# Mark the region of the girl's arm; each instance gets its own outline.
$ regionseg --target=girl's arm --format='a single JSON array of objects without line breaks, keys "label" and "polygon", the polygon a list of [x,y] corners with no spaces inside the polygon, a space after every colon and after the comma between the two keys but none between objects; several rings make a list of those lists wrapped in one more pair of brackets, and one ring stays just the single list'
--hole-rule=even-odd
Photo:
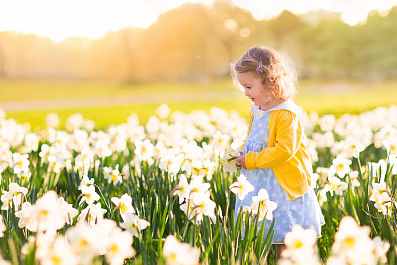
[{"label": "girl's arm", "polygon": [[248,152],[245,157],[245,163],[248,170],[258,167],[261,168],[271,168],[276,167],[282,164],[287,161],[294,156],[298,149],[302,140],[303,130],[298,118],[292,112],[286,111],[281,111],[276,122],[276,139],[274,147],[269,147],[265,148],[260,152]]}]

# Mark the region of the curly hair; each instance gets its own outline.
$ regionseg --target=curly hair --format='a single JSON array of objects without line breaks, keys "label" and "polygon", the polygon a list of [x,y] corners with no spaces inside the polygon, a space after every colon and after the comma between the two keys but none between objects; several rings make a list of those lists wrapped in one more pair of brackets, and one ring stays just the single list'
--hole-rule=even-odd
[{"label": "curly hair", "polygon": [[275,99],[280,99],[285,100],[292,99],[296,93],[296,88],[297,76],[295,70],[287,64],[286,58],[283,58],[277,51],[264,47],[258,46],[254,46],[247,51],[240,60],[231,66],[231,75],[236,86],[243,90],[237,80],[236,73],[254,72],[262,80],[262,84],[268,89]]}]

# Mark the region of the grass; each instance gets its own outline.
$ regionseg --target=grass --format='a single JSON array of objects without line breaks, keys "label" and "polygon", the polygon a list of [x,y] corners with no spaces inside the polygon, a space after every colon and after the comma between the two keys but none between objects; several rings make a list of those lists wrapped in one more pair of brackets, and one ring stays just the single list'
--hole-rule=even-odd
[{"label": "grass", "polygon": [[120,83],[108,81],[76,80],[48,80],[26,79],[0,79],[0,102],[11,101],[43,100],[50,99],[79,98],[105,97],[114,96],[139,95],[162,93],[170,93],[192,91],[202,91],[229,90],[233,87],[230,79],[222,79],[209,83],[165,82],[154,82]]},{"label": "grass", "polygon": [[[212,107],[216,107],[227,110],[237,110],[242,117],[248,117],[250,101],[241,92],[241,97],[235,97],[236,91],[229,79],[223,79],[208,84],[160,82],[135,84],[114,84],[108,82],[78,81],[0,80],[0,101],[24,100],[64,98],[72,97],[74,98],[114,96],[127,95],[131,96],[144,94],[148,96],[147,102],[123,105],[93,107],[65,108],[46,110],[19,111],[7,112],[7,117],[12,118],[21,123],[29,122],[34,130],[45,127],[45,116],[53,111],[57,112],[61,119],[61,128],[65,123],[66,119],[73,114],[80,113],[86,118],[95,121],[97,128],[104,128],[112,124],[118,124],[126,121],[131,114],[136,113],[139,117],[141,123],[146,122],[149,117],[156,114],[155,109],[161,104],[152,102],[150,95],[155,95],[159,93],[183,93],[182,102],[176,102],[172,96],[164,98],[163,103],[167,104],[172,111],[179,110],[186,113],[196,110],[203,110],[208,112]],[[315,111],[320,114],[333,114],[339,116],[345,113],[357,114],[361,112],[373,109],[379,106],[389,106],[397,103],[397,80],[392,80],[376,83],[357,81],[339,81],[305,80],[300,82],[299,92],[295,100],[307,112]],[[208,94],[208,100],[200,101],[194,98],[200,90]],[[225,91],[225,97],[216,99],[210,94],[215,91]],[[229,92],[231,96],[229,100],[225,99]],[[28,93],[30,88],[36,93]],[[190,98],[188,92],[194,92]]]}]

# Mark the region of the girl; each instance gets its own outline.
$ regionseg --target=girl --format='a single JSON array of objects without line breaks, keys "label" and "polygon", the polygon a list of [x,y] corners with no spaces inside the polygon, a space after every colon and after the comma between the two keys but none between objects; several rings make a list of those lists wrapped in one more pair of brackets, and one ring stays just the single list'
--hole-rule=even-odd
[{"label": "girl", "polygon": [[244,55],[232,68],[232,74],[236,84],[244,90],[245,94],[252,102],[249,123],[248,135],[243,146],[243,151],[237,159],[237,164],[242,168],[241,172],[256,189],[242,200],[236,199],[236,214],[240,207],[251,205],[253,196],[257,195],[259,190],[264,188],[268,192],[270,200],[277,203],[277,208],[272,212],[275,219],[275,232],[273,242],[276,246],[277,254],[277,259],[279,259],[281,251],[284,247],[284,238],[294,225],[299,225],[305,228],[314,228],[319,236],[321,236],[321,227],[324,221],[317,199],[311,184],[312,167],[310,158],[306,151],[303,129],[299,119],[302,109],[292,101],[296,91],[295,84],[296,79],[293,71],[288,71],[286,64],[282,62],[281,57],[276,51],[263,47],[252,47]]}]

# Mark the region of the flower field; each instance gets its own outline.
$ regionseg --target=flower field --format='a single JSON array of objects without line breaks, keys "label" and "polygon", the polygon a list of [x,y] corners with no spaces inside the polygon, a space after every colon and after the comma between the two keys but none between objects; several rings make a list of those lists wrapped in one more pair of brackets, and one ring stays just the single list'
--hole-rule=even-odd
[{"label": "flower field", "polygon": [[[271,212],[277,205],[269,200],[265,190],[260,190],[250,208],[240,210],[236,218],[234,207],[236,196],[244,196],[253,189],[236,167],[234,158],[246,134],[248,122],[236,112],[213,108],[210,112],[196,111],[187,114],[177,111],[171,113],[165,104],[156,109],[158,115],[150,117],[146,124],[140,124],[137,115],[131,115],[125,123],[111,126],[104,130],[95,130],[95,123],[77,114],[69,117],[64,129],[58,129],[59,119],[55,112],[46,117],[47,129],[32,133],[29,126],[6,118],[6,113],[0,111],[0,186],[1,190],[0,233],[0,264],[267,264],[275,264],[275,252],[271,244],[274,228],[274,220]],[[311,183],[317,194],[326,223],[322,228],[322,237],[317,240],[314,231],[295,226],[285,239],[286,247],[278,264],[395,264],[397,252],[397,204],[395,199],[397,183],[397,106],[379,108],[356,115],[345,114],[336,119],[334,115],[304,114],[303,119],[308,150],[313,162],[314,178]],[[267,230],[264,219],[270,225]]]}]

